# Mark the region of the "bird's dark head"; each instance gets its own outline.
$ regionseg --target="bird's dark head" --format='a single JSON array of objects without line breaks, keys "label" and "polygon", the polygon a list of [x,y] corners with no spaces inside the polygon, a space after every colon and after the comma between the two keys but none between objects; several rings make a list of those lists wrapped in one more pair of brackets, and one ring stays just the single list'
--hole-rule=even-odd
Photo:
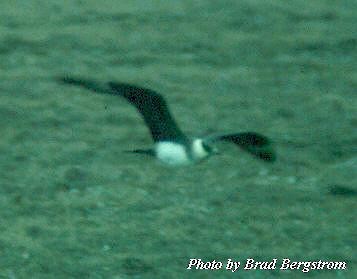
[{"label": "bird's dark head", "polygon": [[203,141],[202,142],[202,147],[207,153],[211,155],[215,155],[219,154],[219,153],[216,147],[210,145]]},{"label": "bird's dark head", "polygon": [[216,148],[210,145],[206,142],[201,139],[195,139],[192,144],[192,153],[193,157],[197,160],[203,159],[212,155],[218,154],[218,152]]}]

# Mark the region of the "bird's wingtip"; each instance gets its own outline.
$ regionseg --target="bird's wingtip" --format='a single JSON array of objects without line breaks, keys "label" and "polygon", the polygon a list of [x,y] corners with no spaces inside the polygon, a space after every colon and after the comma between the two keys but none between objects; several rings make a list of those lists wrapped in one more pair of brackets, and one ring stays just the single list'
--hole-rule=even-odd
[{"label": "bird's wingtip", "polygon": [[276,153],[269,138],[261,134],[253,132],[246,132],[242,133],[230,134],[217,137],[220,140],[226,141],[234,143],[244,150],[248,152],[258,158],[266,162],[271,162],[271,163],[276,161],[277,157]]},{"label": "bird's wingtip", "polygon": [[255,155],[261,159],[266,162],[268,162],[272,163],[276,161],[277,157],[276,152],[270,148],[267,150],[263,150],[256,152],[258,153],[252,152],[251,153]]}]

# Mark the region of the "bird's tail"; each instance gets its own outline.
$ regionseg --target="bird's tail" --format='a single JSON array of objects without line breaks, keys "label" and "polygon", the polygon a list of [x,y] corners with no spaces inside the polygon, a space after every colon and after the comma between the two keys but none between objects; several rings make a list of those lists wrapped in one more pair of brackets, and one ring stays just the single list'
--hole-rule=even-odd
[{"label": "bird's tail", "polygon": [[123,152],[130,153],[134,153],[147,155],[151,156],[155,156],[155,151],[152,149],[137,149],[133,150],[127,150]]}]

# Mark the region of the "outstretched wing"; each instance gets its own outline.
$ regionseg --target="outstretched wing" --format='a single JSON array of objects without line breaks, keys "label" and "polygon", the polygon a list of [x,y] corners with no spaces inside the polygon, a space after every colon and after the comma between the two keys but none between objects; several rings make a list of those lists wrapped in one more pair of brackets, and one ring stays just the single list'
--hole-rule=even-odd
[{"label": "outstretched wing", "polygon": [[268,138],[260,134],[253,132],[242,132],[244,133],[239,133],[222,135],[214,136],[207,139],[209,142],[220,141],[231,142],[237,145],[244,150],[265,161],[272,162],[276,160],[276,155],[271,143]]},{"label": "outstretched wing", "polygon": [[141,113],[145,122],[149,128],[154,141],[187,141],[186,137],[180,129],[172,116],[164,99],[161,95],[152,90],[131,85],[126,83],[110,82],[99,82],[85,79],[69,77],[64,77],[62,78],[58,78],[58,81],[68,84],[81,86],[87,89],[100,93],[122,96],[135,106],[137,110]]}]

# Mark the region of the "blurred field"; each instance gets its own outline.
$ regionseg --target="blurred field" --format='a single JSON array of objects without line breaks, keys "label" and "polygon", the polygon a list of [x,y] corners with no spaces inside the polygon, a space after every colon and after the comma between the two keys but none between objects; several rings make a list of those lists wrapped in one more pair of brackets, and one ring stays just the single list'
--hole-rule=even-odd
[{"label": "blurred field", "polygon": [[[251,0],[193,1],[155,0],[109,1],[18,1],[2,0],[0,6],[0,130],[0,278],[286,278],[356,278],[356,195],[330,192],[331,187],[338,186],[356,190],[357,102],[357,39],[356,34],[357,0],[274,1]],[[231,146],[221,146],[224,154],[191,168],[168,169],[151,159],[121,152],[129,149],[150,146],[151,142],[147,129],[134,109],[123,100],[93,94],[82,89],[55,84],[53,77],[64,73],[99,79],[125,81],[155,89],[164,95],[183,130],[190,134],[229,131],[256,131],[267,135],[275,141],[279,158],[273,165],[261,162]],[[273,259],[347,261],[349,270],[343,271],[261,271],[186,271],[189,258],[225,261],[230,258],[244,262],[247,258],[269,261]]]}]

